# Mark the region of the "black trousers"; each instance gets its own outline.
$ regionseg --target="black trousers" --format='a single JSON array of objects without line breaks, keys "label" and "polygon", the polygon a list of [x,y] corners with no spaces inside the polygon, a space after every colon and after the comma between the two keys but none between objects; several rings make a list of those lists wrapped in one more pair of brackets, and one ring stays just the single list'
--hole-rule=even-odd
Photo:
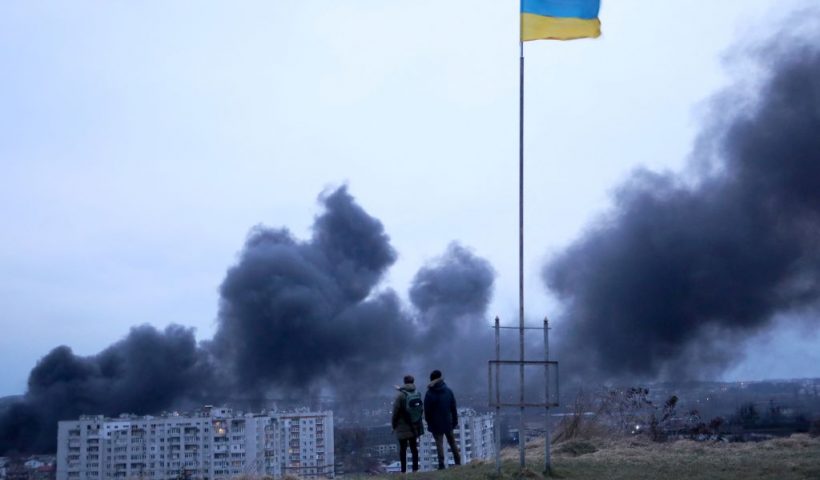
[{"label": "black trousers", "polygon": [[401,472],[405,474],[407,465],[406,458],[408,445],[410,449],[412,458],[412,472],[418,471],[419,467],[419,456],[417,439],[416,437],[408,439],[399,439],[400,452]]},{"label": "black trousers", "polygon": [[454,437],[453,431],[451,430],[444,433],[434,433],[433,435],[436,445],[438,460],[438,469],[445,469],[445,454],[443,442],[443,437],[446,437],[448,443],[453,456],[455,465],[461,465],[461,458],[459,450]]}]

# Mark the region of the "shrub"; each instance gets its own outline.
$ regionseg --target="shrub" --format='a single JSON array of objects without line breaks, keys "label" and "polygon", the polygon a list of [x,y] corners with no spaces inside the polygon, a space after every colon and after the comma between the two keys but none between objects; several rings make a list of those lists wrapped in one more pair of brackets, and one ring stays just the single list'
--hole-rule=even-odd
[{"label": "shrub", "polygon": [[809,429],[809,435],[812,437],[820,437],[820,418],[816,418],[812,423]]},{"label": "shrub", "polygon": [[583,455],[597,452],[598,450],[592,443],[584,441],[577,440],[575,441],[569,441],[559,445],[556,452],[567,454],[575,457]]}]

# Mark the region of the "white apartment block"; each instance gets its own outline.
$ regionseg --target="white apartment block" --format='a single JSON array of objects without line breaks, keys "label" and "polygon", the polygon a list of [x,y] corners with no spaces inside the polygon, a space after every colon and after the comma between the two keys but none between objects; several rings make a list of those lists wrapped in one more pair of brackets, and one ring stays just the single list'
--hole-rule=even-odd
[{"label": "white apartment block", "polygon": [[161,480],[179,479],[204,480],[219,480],[245,475],[265,475],[280,477],[289,474],[301,477],[317,477],[334,478],[333,412],[264,412],[256,414],[235,414],[231,409],[206,407],[201,412],[192,415],[132,416],[125,415],[115,419],[98,416],[84,416],[76,421],[60,421],[58,429],[57,480],[103,480],[119,478]]},{"label": "white apartment block", "polygon": [[[472,409],[460,408],[458,412],[459,425],[454,431],[454,435],[461,454],[462,465],[477,459],[488,460],[494,458],[495,453],[494,430],[494,413],[479,414]],[[419,465],[420,471],[428,471],[438,469],[438,460],[435,442],[431,433],[427,432],[419,438]],[[445,460],[448,467],[454,465],[454,461],[445,437],[443,441],[445,446]],[[407,470],[411,471],[412,459],[411,454],[408,448],[407,457]],[[392,465],[388,470],[394,470],[399,465]]]},{"label": "white apartment block", "polygon": [[279,413],[276,418],[279,426],[281,451],[279,464],[281,468],[272,474],[277,476],[288,475],[300,477],[318,477],[334,478],[334,437],[332,412],[309,413],[304,411],[294,413]]}]

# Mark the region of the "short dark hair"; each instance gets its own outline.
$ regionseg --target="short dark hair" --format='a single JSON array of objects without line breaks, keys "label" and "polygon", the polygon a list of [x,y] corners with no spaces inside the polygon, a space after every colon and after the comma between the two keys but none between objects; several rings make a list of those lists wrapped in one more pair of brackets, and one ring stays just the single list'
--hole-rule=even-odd
[{"label": "short dark hair", "polygon": [[438,370],[433,370],[430,375],[430,381],[432,381],[438,379],[442,377],[442,372]]},{"label": "short dark hair", "polygon": [[403,379],[404,383],[406,384],[410,384],[414,383],[414,377],[411,375],[405,375]]}]

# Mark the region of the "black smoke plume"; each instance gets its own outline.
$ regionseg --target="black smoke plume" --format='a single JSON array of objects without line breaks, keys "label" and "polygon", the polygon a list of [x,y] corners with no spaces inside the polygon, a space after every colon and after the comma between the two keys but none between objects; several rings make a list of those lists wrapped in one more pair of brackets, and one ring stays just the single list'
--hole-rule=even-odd
[{"label": "black smoke plume", "polygon": [[[410,291],[410,300],[417,309],[419,329],[417,351],[421,353],[419,368],[425,376],[434,369],[440,369],[448,380],[454,380],[464,391],[476,389],[476,378],[482,378],[487,367],[486,363],[492,350],[492,334],[487,317],[487,309],[492,295],[495,273],[489,262],[475,255],[464,247],[454,243],[450,245],[444,255],[421,269],[413,279]],[[481,383],[479,388],[484,389],[485,385]],[[424,384],[418,381],[419,386]]]},{"label": "black smoke plume", "polygon": [[320,197],[324,210],[315,220],[310,240],[299,241],[285,229],[253,227],[235,265],[230,268],[220,288],[218,328],[214,338],[197,346],[192,330],[172,325],[162,333],[149,326],[135,327],[126,338],[92,357],[75,356],[65,345],[52,350],[32,370],[26,395],[0,413],[0,452],[54,452],[58,420],[75,419],[82,414],[156,413],[210,403],[265,408],[264,398],[301,398],[307,404],[315,394],[335,394],[348,399],[363,391],[367,395],[392,394],[392,386],[408,371],[421,378],[434,368],[443,369],[448,378],[469,377],[462,372],[475,371],[474,359],[490,349],[481,343],[486,335],[486,311],[495,277],[489,264],[456,243],[415,277],[410,295],[415,308],[404,308],[394,291],[379,288],[380,281],[397,256],[380,222],[366,213],[343,187]]},{"label": "black smoke plume", "polygon": [[705,127],[693,156],[694,182],[690,176],[638,171],[616,192],[614,209],[544,268],[545,283],[565,304],[559,344],[561,359],[570,363],[564,372],[607,379],[645,377],[704,378],[728,366],[735,359],[743,339],[770,326],[777,315],[800,312],[814,318],[820,294],[820,37],[814,31],[809,38],[794,38],[784,33],[773,43],[757,50],[754,56],[763,75],[757,88],[745,94],[740,81],[736,89],[715,99],[713,120]]},{"label": "black smoke plume", "polygon": [[299,390],[320,386],[321,380],[336,379],[339,385],[357,384],[362,379],[380,378],[403,360],[413,341],[412,321],[401,310],[398,298],[392,291],[376,292],[374,288],[396,257],[381,223],[358,206],[344,187],[323,198],[325,212],[315,220],[311,241],[299,243],[287,231],[257,227],[250,234],[238,264],[230,269],[220,289],[221,297],[218,331],[214,340],[214,348],[218,357],[229,360],[234,375],[242,387],[258,390],[272,385]]},{"label": "black smoke plume", "polygon": [[171,326],[162,331],[146,325],[133,328],[126,338],[112,345],[96,355],[87,357],[77,356],[66,346],[57,347],[40,360],[29,375],[28,390],[22,400],[14,403],[0,416],[0,453],[15,450],[21,452],[54,452],[58,420],[78,418],[82,414],[97,414],[116,415],[123,412],[150,413],[199,401],[204,397],[203,390],[210,386],[209,361],[196,344],[192,330],[177,326]]}]

